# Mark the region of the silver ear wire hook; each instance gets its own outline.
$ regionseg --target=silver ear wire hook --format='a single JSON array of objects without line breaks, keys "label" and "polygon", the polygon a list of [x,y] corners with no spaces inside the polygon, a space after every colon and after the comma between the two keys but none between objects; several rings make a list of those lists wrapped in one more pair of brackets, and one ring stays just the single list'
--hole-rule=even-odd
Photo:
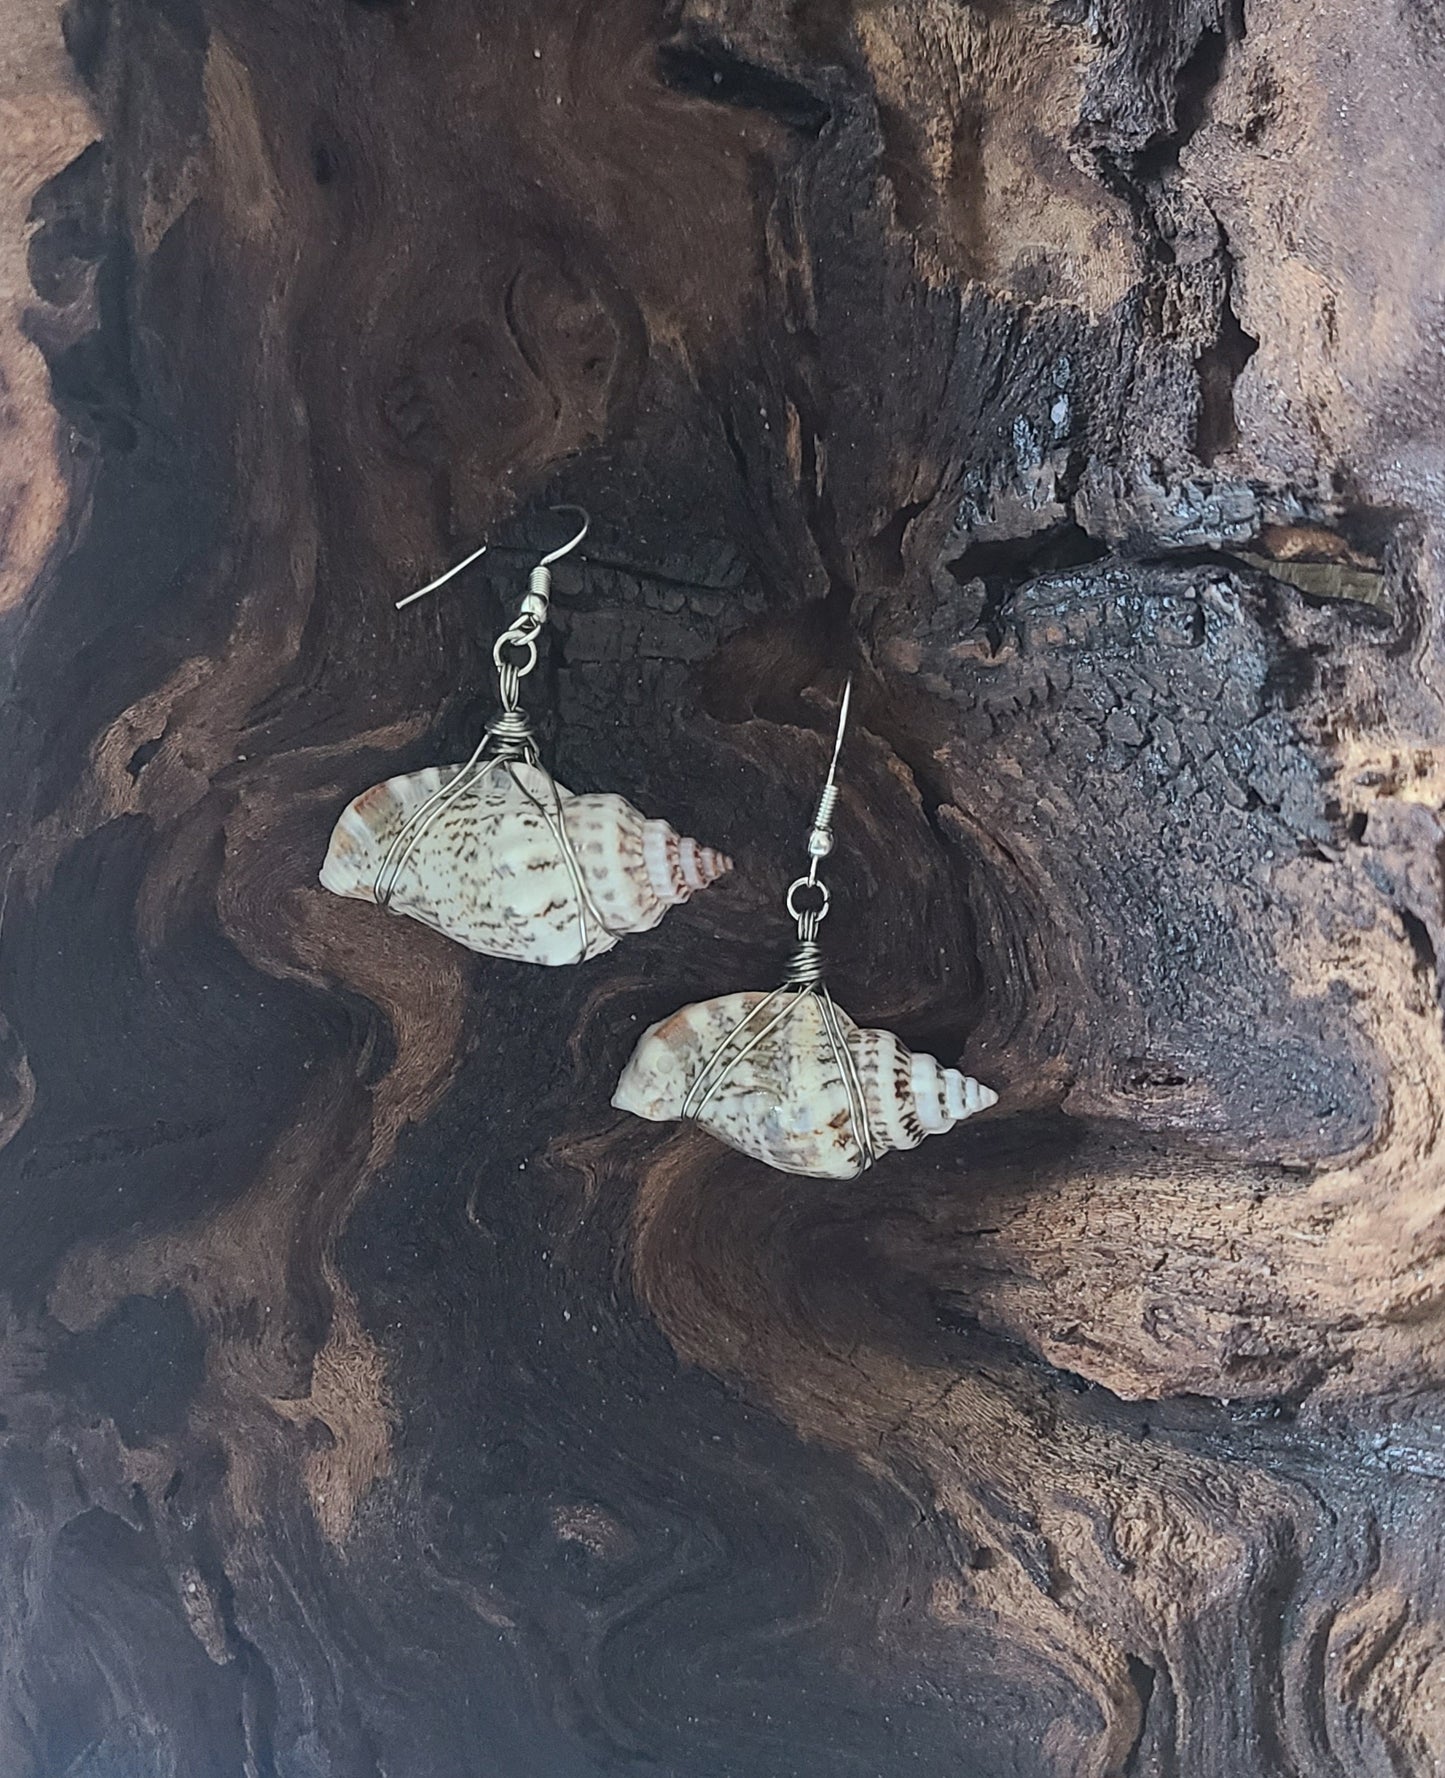
[{"label": "silver ear wire hook", "polygon": [[[547,598],[550,588],[550,566],[570,553],[580,545],[590,529],[590,518],[585,509],[578,505],[564,504],[549,509],[556,513],[572,512],[581,515],[582,527],[568,542],[542,557],[530,578],[529,589]],[[395,601],[395,608],[399,610],[421,599],[450,581],[486,553],[489,545],[485,544],[424,586]]]},{"label": "silver ear wire hook", "polygon": [[580,546],[590,530],[590,518],[585,508],[574,504],[562,504],[551,507],[551,511],[557,514],[574,513],[581,516],[581,527],[569,541],[542,557],[538,567],[546,568],[566,556]]},{"label": "silver ear wire hook", "polygon": [[551,565],[569,554],[581,544],[590,529],[590,518],[585,509],[574,505],[562,505],[551,508],[554,513],[572,512],[581,515],[581,527],[569,541],[542,557],[529,575],[528,592],[523,601],[517,624],[514,629],[532,622],[539,628],[545,622],[550,602],[551,582]]},{"label": "silver ear wire hook", "polygon": [[809,834],[808,849],[812,861],[808,881],[816,884],[818,862],[833,850],[831,818],[839,796],[837,773],[845,737],[851,702],[852,678],[851,673],[846,680],[839,712],[835,742],[828,772]]},{"label": "silver ear wire hook", "polygon": [[[810,861],[808,874],[793,881],[786,895],[786,908],[797,924],[798,946],[785,979],[791,984],[810,987],[822,978],[822,955],[817,940],[818,929],[829,911],[831,898],[827,885],[819,877],[819,865],[833,850],[832,818],[840,793],[837,776],[851,706],[852,674],[846,680],[840,705],[834,746],[827,774],[808,834],[807,847]],[[817,893],[817,906],[799,906],[798,896],[806,890]]]},{"label": "silver ear wire hook", "polygon": [[394,602],[395,608],[399,610],[429,594],[445,584],[486,553],[488,546],[484,543],[480,548],[424,586]]}]

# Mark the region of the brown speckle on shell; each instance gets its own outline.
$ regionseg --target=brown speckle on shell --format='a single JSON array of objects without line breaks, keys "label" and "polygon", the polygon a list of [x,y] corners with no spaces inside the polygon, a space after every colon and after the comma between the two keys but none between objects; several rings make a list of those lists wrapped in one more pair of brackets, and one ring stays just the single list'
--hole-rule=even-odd
[{"label": "brown speckle on shell", "polygon": [[[613,948],[620,936],[654,927],[667,911],[732,868],[727,857],[676,835],[666,822],[650,820],[615,793],[575,796],[537,765],[497,761],[482,769],[430,818],[391,883],[387,904],[483,954],[553,965],[584,961]],[[319,880],[338,895],[375,901],[377,880],[395,838],[417,809],[458,774],[458,766],[398,776],[361,793],[343,812],[334,829]],[[684,847],[694,869],[685,874],[679,861]]]},{"label": "brown speckle on shell", "polygon": [[993,1090],[926,1055],[912,1054],[891,1032],[859,1028],[840,1010],[832,1009],[861,1087],[866,1130],[858,1128],[854,1101],[835,1056],[818,996],[797,992],[788,1013],[761,1041],[753,1042],[786,1003],[763,992],[743,992],[686,1006],[649,1029],[638,1043],[613,1095],[613,1106],[658,1122],[690,1115],[723,1142],[782,1171],[818,1178],[855,1178],[873,1158],[894,1149],[908,1148],[997,1102]]}]

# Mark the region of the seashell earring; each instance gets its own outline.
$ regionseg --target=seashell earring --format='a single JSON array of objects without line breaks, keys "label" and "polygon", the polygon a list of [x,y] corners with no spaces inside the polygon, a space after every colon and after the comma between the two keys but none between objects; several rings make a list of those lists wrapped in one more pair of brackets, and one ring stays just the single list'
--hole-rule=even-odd
[{"label": "seashell earring", "polygon": [[[534,669],[550,600],[550,565],[580,545],[591,523],[580,507],[559,507],[581,515],[581,530],[533,568],[519,616],[494,644],[502,707],[467,762],[396,776],[356,797],[337,820],[319,878],[326,889],[407,915],[481,954],[548,965],[575,964],[609,951],[624,934],[647,931],[675,907],[731,869],[731,860],[643,814],[618,794],[573,795],[542,766],[532,729],[519,701],[521,681]],[[475,560],[482,550],[396,604],[400,608],[434,590]]]},{"label": "seashell earring", "polygon": [[831,901],[818,866],[833,849],[832,816],[838,798],[837,773],[851,697],[851,677],[844,690],[832,760],[808,837],[809,871],[790,886],[785,903],[797,926],[798,944],[781,986],[770,992],[741,992],[692,1004],[654,1025],[643,1035],[620,1079],[611,1104],[650,1120],[694,1119],[724,1143],[781,1171],[817,1178],[854,1179],[889,1150],[908,1148],[997,1102],[996,1092],[927,1055],[910,1053],[892,1032],[859,1028],[837,1007],[824,983],[818,933]]}]

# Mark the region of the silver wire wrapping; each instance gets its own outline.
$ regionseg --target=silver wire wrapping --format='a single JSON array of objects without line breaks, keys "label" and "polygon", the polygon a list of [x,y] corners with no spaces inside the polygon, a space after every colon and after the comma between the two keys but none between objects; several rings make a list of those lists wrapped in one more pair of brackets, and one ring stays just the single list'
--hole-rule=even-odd
[{"label": "silver wire wrapping", "polygon": [[821,861],[833,851],[832,817],[839,797],[837,773],[851,703],[852,675],[845,684],[830,767],[808,834],[809,870],[790,885],[784,902],[797,927],[797,945],[786,968],[783,983],[739,1020],[710,1054],[689,1086],[680,1111],[683,1117],[697,1121],[743,1062],[778,1029],[786,1025],[810,998],[817,1007],[820,1023],[846,1096],[851,1133],[859,1155],[859,1174],[872,1165],[881,1152],[871,1125],[855,1058],[840,1023],[838,1010],[824,982],[824,961],[817,934],[832,905],[829,890],[818,874]]},{"label": "silver wire wrapping", "polygon": [[[506,771],[522,796],[537,810],[556,846],[576,897],[579,938],[578,962],[585,959],[589,950],[588,916],[604,934],[610,931],[585,881],[563,817],[557,784],[541,761],[530,722],[519,701],[522,681],[538,664],[538,636],[545,625],[550,605],[551,564],[577,547],[591,525],[587,513],[581,507],[559,507],[552,510],[577,512],[583,520],[581,528],[569,542],[547,555],[532,571],[517,619],[494,643],[493,658],[499,681],[500,712],[487,726],[471,758],[415,810],[393,838],[377,872],[373,891],[376,904],[395,913],[392,902],[400,878],[426,833],[451,805],[491,772]],[[484,552],[478,550],[434,581],[396,602],[398,610],[445,583]],[[547,792],[541,798],[523,782],[515,767],[523,762],[546,780]]]},{"label": "silver wire wrapping", "polygon": [[832,760],[807,837],[808,870],[787,889],[786,908],[796,924],[797,942],[779,985],[770,992],[746,990],[690,1003],[647,1027],[632,1051],[611,1098],[614,1108],[656,1122],[693,1120],[730,1147],[784,1173],[818,1179],[855,1179],[889,1151],[911,1148],[997,1102],[994,1091],[930,1055],[911,1052],[891,1031],[859,1027],[835,1004],[825,983],[819,933],[831,903],[819,866],[833,849],[832,820],[838,798],[837,771],[851,695],[851,680],[842,700]]},{"label": "silver wire wrapping", "polygon": [[[732,869],[730,858],[610,792],[573,793],[544,767],[521,698],[524,679],[535,669],[550,602],[550,564],[579,544],[589,528],[586,512],[572,507],[582,522],[574,537],[537,563],[515,619],[492,645],[500,705],[465,764],[431,765],[389,777],[350,799],[333,825],[318,880],[324,889],[413,919],[481,955],[547,966],[571,965],[602,955],[627,935],[644,932]],[[450,580],[467,564],[461,563],[398,603],[404,606]]]}]

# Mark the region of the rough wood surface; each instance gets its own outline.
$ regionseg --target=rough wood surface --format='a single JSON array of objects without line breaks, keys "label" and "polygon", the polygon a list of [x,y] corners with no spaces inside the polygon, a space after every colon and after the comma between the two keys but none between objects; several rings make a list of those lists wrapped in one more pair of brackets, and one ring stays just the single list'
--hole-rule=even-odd
[{"label": "rough wood surface", "polygon": [[[1431,0],[603,0],[7,0],[0,64],[0,577],[6,636],[0,1387],[0,1771],[18,1778],[567,1778],[621,1771],[695,1777],[1397,1778],[1445,1763],[1443,886],[1445,558],[1445,32]],[[574,972],[489,962],[315,884],[334,813],[380,775],[460,756],[491,709],[489,646],[560,498],[596,515],[586,563],[560,574],[556,624],[530,697],[569,785],[613,789],[734,853],[736,874],[651,933]],[[804,1183],[609,1110],[609,1091],[640,1027],[682,1001],[773,981],[787,940],[779,912],[845,667],[859,678],[828,935],[840,1002],[1003,1090],[996,1111],[843,1187]],[[399,615],[390,602],[485,537],[494,548],[464,585]]]}]

